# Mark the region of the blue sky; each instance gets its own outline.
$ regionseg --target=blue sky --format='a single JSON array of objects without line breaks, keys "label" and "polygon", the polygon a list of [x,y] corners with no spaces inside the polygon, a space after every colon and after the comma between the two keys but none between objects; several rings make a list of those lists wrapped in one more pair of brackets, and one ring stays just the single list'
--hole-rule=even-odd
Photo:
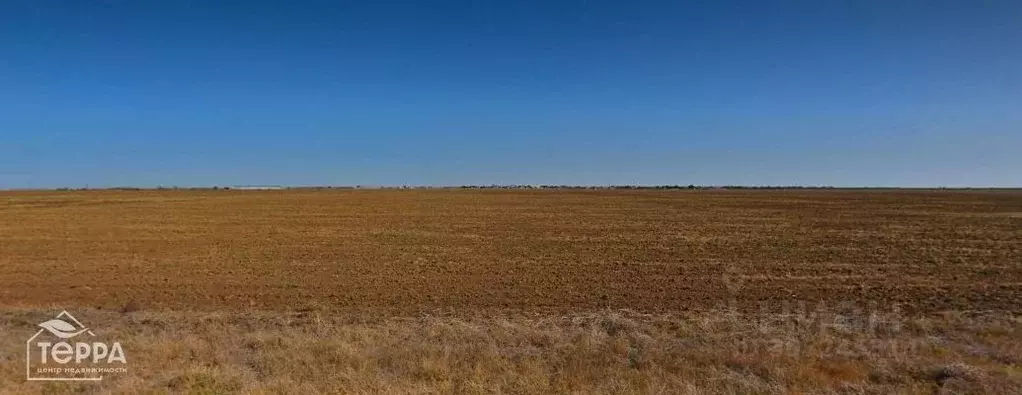
[{"label": "blue sky", "polygon": [[0,188],[107,186],[282,184],[444,185],[540,183],[563,184],[700,184],[880,186],[1022,186],[1022,1],[749,1],[667,2],[583,1],[449,1],[366,2],[0,1]]}]

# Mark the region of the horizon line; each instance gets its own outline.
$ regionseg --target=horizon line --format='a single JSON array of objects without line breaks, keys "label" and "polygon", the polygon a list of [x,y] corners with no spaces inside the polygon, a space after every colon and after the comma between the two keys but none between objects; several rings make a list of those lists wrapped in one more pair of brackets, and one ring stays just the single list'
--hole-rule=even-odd
[{"label": "horizon line", "polygon": [[6,188],[0,187],[0,191],[156,191],[179,190],[271,190],[310,189],[344,189],[348,190],[411,189],[615,189],[626,190],[630,189],[679,190],[758,189],[886,189],[909,190],[1021,190],[1022,186],[850,186],[814,185],[767,185],[730,184],[710,185],[686,184],[473,184],[455,185],[365,184],[313,185],[241,184],[235,185],[148,186],[76,187],[18,187]]}]

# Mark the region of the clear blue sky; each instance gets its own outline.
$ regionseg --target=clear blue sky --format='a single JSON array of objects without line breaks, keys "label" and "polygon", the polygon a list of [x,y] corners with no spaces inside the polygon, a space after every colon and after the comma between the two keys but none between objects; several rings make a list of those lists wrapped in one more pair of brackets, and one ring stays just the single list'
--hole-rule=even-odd
[{"label": "clear blue sky", "polygon": [[270,184],[481,184],[543,183],[566,184],[785,184],[855,186],[1022,186],[1022,1],[753,1],[739,2],[551,1],[321,2],[51,1],[0,1],[0,188],[42,187]]}]

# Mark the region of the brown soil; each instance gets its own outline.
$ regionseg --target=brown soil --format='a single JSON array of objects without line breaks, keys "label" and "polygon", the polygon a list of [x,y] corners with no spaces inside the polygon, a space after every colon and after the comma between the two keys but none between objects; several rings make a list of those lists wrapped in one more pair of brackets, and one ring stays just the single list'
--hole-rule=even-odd
[{"label": "brown soil", "polygon": [[372,190],[284,190],[280,191],[63,191],[0,192],[0,307],[121,309],[130,303],[143,310],[216,310],[246,308],[265,310],[365,310],[398,314],[500,310],[563,312],[624,307],[643,312],[674,312],[732,305],[748,310],[785,301],[896,305],[909,312],[1022,309],[1022,212],[1022,191],[856,191],[782,190],[778,191]]}]

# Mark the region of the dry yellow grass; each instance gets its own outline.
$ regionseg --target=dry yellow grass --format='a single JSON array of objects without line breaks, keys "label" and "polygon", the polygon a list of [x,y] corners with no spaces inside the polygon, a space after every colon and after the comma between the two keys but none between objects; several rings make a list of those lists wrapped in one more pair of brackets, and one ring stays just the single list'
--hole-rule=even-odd
[{"label": "dry yellow grass", "polygon": [[[46,191],[0,192],[0,392],[371,393],[909,393],[1020,393],[1022,341],[1018,302],[1022,295],[1022,191],[634,191],[292,190],[288,191]],[[121,341],[129,355],[131,372],[90,384],[24,382],[24,341],[46,320],[66,308],[108,338]]]},{"label": "dry yellow grass", "polygon": [[[130,356],[130,373],[113,376],[100,383],[24,383],[24,368],[8,355],[0,367],[0,388],[11,393],[143,392],[232,393],[564,393],[592,394],[651,393],[787,394],[802,393],[904,394],[965,393],[1009,394],[1022,392],[1022,321],[1004,316],[970,316],[954,314],[938,317],[907,319],[875,331],[838,327],[836,316],[761,317],[726,314],[649,315],[628,311],[604,311],[563,316],[532,315],[389,318],[373,316],[332,316],[324,312],[279,313],[254,311],[209,313],[180,312],[132,313],[86,310],[78,314],[106,337],[120,339]],[[53,316],[49,310],[7,310],[1,318],[0,347],[6,350],[22,347],[34,324]]]}]

